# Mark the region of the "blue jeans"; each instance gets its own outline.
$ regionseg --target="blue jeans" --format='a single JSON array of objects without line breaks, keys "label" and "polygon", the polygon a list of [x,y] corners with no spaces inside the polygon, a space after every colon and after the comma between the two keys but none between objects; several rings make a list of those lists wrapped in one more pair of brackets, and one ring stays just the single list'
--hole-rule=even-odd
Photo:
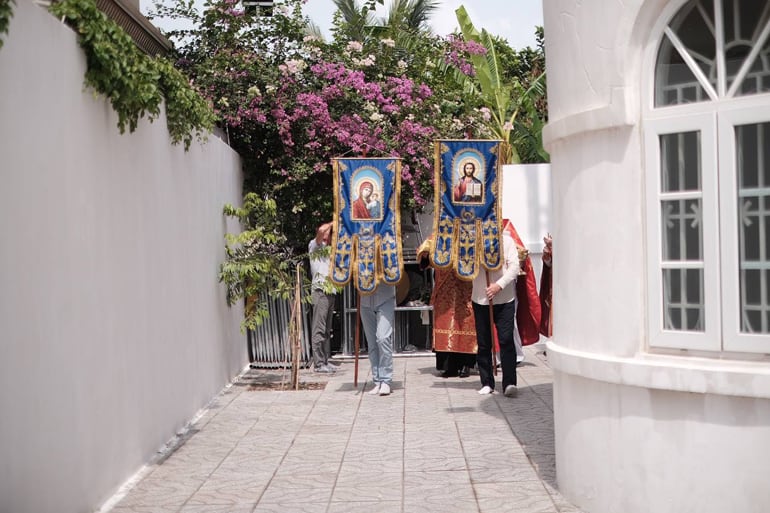
[{"label": "blue jeans", "polygon": [[375,306],[369,306],[362,301],[360,312],[366,338],[372,374],[372,381],[376,384],[384,383],[390,385],[392,381],[393,371],[393,327],[395,315],[395,297],[390,297],[380,304]]}]

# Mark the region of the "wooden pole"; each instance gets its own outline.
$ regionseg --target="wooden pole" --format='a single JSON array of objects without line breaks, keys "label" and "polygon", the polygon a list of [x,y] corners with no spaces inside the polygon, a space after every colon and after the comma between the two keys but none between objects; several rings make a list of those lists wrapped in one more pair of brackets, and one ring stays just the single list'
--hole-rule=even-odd
[{"label": "wooden pole", "polygon": [[356,294],[356,327],[354,341],[354,387],[357,387],[358,382],[359,362],[360,340],[361,319],[360,315],[360,298],[358,294]]},{"label": "wooden pole", "polygon": [[[495,328],[494,317],[493,301],[489,299],[489,308],[490,330],[492,340],[491,343],[492,365],[493,367],[493,375],[497,377],[497,362],[495,345],[497,341],[496,326]],[[490,281],[489,274],[488,270],[485,270],[486,279],[486,283],[487,289],[490,285]]]},{"label": "wooden pole", "polygon": [[296,277],[293,310],[290,323],[290,341],[292,356],[292,385],[295,390],[299,390],[299,371],[302,329],[301,286],[301,265],[296,266]]}]

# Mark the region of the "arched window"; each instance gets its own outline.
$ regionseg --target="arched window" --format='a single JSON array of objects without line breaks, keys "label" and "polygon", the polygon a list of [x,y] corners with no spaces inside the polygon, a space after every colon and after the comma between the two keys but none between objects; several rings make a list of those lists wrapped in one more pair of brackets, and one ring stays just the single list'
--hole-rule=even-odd
[{"label": "arched window", "polygon": [[654,73],[644,120],[647,211],[649,322],[651,347],[770,354],[770,2],[753,0],[689,0],[662,24],[654,62]]}]

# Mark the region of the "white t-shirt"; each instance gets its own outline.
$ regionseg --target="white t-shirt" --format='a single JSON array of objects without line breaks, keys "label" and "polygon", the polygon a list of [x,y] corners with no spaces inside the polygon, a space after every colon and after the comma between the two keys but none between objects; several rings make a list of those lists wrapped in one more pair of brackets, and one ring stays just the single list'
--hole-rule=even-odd
[{"label": "white t-shirt", "polygon": [[321,257],[313,254],[317,249],[325,248],[326,244],[322,243],[318,245],[315,238],[310,240],[308,247],[308,252],[310,256],[310,273],[312,277],[312,284],[313,288],[323,290],[326,279],[329,275],[330,269],[330,260],[329,256],[325,256]]},{"label": "white t-shirt", "polygon": [[[503,289],[494,297],[493,304],[504,304],[516,300],[516,289],[515,285],[518,276],[519,268],[518,252],[514,239],[505,231],[502,238],[503,244],[503,256],[504,260],[500,270],[494,271],[489,271],[489,284],[496,283]],[[472,301],[477,304],[488,305],[489,302],[486,296],[487,280],[486,276],[487,271],[482,267],[473,282]]]}]

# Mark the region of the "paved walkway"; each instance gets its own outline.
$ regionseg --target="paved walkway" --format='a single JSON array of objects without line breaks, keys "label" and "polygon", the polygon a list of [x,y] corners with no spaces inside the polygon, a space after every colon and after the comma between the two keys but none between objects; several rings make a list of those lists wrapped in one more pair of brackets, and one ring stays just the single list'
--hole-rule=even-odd
[{"label": "paved walkway", "polygon": [[217,397],[178,444],[141,473],[101,511],[116,513],[273,513],[424,513],[536,513],[580,513],[556,492],[552,400],[552,375],[544,355],[527,346],[527,359],[519,368],[519,389],[517,398],[506,398],[498,391],[490,396],[478,396],[479,377],[441,379],[437,374],[433,355],[395,358],[394,390],[391,396],[371,396],[361,392],[370,388],[368,359],[360,360],[358,388],[353,386],[354,362],[342,361],[339,372],[329,377],[302,370],[305,390],[269,390],[282,379],[281,371],[249,370]]}]

